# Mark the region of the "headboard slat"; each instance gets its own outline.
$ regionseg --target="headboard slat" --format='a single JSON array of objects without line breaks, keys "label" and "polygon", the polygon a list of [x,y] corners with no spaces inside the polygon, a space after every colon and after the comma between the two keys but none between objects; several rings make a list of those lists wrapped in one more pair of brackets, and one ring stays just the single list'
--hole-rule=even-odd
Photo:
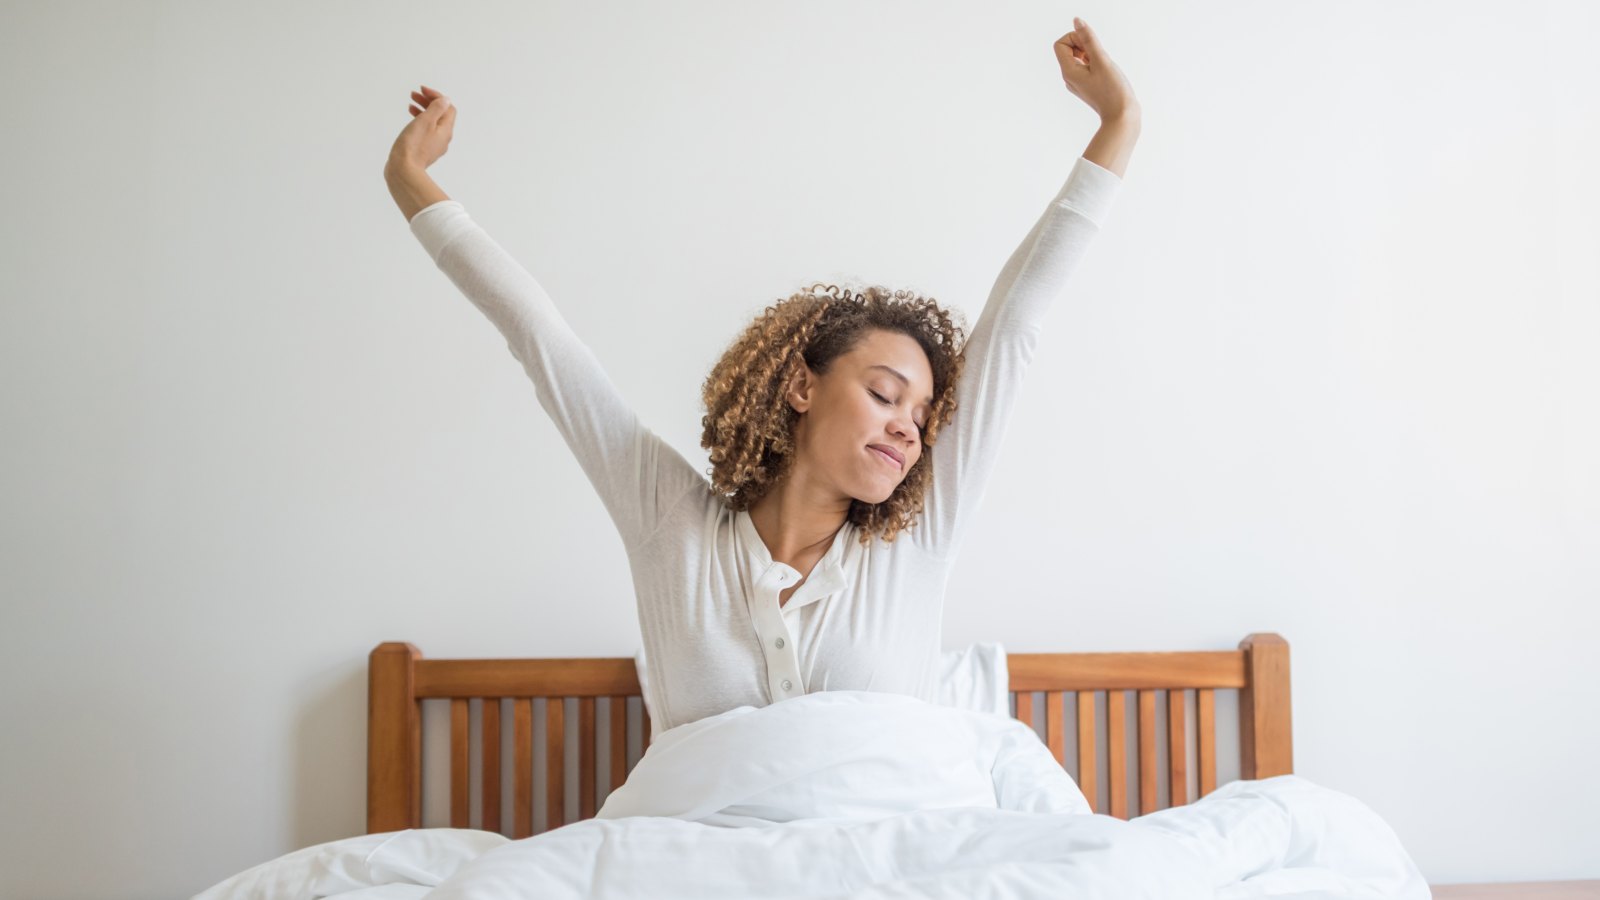
[{"label": "headboard slat", "polygon": [[1119,689],[1107,690],[1108,753],[1107,758],[1108,801],[1110,816],[1127,819],[1127,791],[1124,690]]},{"label": "headboard slat", "polygon": [[532,698],[516,697],[512,700],[514,713],[513,796],[513,840],[531,836],[533,832],[533,757]]},{"label": "headboard slat", "polygon": [[581,697],[579,702],[579,791],[580,819],[593,818],[596,812],[596,767],[595,760],[596,734],[595,697]]},{"label": "headboard slat", "polygon": [[470,828],[470,788],[469,722],[470,718],[469,700],[462,698],[451,699],[451,729],[450,747],[451,757],[450,819],[452,828]]},{"label": "headboard slat", "polygon": [[1187,690],[1179,688],[1167,690],[1168,732],[1168,809],[1189,803],[1187,738],[1186,734]]},{"label": "headboard slat", "polygon": [[500,697],[482,699],[481,711],[482,759],[481,791],[482,829],[503,834],[501,810],[501,731],[502,705]]},{"label": "headboard slat", "polygon": [[1158,807],[1155,699],[1157,690],[1151,689],[1138,690],[1138,719],[1139,807],[1141,815],[1157,811]]},{"label": "headboard slat", "polygon": [[1055,760],[1065,765],[1064,706],[1064,693],[1060,691],[1045,691],[1045,710],[1047,745]]},{"label": "headboard slat", "polygon": [[1198,727],[1197,746],[1197,762],[1199,769],[1199,793],[1202,797],[1212,792],[1216,786],[1215,731],[1215,715],[1213,690],[1202,688],[1196,690]]},{"label": "headboard slat", "polygon": [[1016,708],[1015,717],[1026,724],[1031,728],[1034,727],[1034,694],[1030,691],[1020,691],[1015,694]]},{"label": "headboard slat", "polygon": [[546,830],[553,830],[566,824],[565,791],[565,729],[564,724],[565,702],[563,697],[547,697],[546,702],[546,783],[547,789]]},{"label": "headboard slat", "polygon": [[1098,812],[1097,796],[1098,792],[1096,765],[1095,692],[1091,690],[1077,691],[1077,731],[1078,785],[1088,801],[1091,809]]},{"label": "headboard slat", "polygon": [[627,754],[626,725],[626,697],[618,695],[609,697],[609,744],[610,758],[609,787],[614,791],[624,783],[627,771],[626,758]]}]

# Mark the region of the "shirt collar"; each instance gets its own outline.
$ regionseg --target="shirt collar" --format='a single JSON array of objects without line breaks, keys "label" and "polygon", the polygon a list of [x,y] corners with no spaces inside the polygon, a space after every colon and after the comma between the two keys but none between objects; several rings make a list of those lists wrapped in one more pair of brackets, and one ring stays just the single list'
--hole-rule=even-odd
[{"label": "shirt collar", "polygon": [[[785,611],[802,606],[838,591],[846,585],[843,567],[844,553],[849,544],[856,539],[856,526],[847,520],[836,534],[828,550],[818,562],[804,584],[783,607]],[[776,571],[787,571],[795,579],[801,574],[791,566],[774,560],[755,527],[747,510],[735,512],[736,525],[748,559],[752,560],[752,572],[757,584],[765,584],[767,579],[776,576]]]}]

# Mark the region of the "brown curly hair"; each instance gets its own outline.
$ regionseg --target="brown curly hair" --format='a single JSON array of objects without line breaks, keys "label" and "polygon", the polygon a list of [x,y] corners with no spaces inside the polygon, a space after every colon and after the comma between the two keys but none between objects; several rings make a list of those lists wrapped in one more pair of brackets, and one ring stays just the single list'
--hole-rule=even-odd
[{"label": "brown curly hair", "polygon": [[860,528],[860,542],[866,544],[876,535],[891,543],[900,531],[914,527],[930,478],[929,450],[956,409],[955,391],[964,365],[965,323],[960,313],[945,310],[934,299],[873,284],[856,292],[833,285],[816,284],[768,307],[732,342],[704,381],[701,393],[705,409],[701,446],[710,450],[712,489],[730,510],[747,510],[777,484],[791,468],[795,452],[793,434],[799,415],[788,403],[784,391],[805,364],[822,375],[837,357],[852,350],[869,330],[887,330],[916,339],[929,360],[934,382],[934,403],[921,434],[924,452],[887,500],[874,505],[853,499],[847,518]]}]

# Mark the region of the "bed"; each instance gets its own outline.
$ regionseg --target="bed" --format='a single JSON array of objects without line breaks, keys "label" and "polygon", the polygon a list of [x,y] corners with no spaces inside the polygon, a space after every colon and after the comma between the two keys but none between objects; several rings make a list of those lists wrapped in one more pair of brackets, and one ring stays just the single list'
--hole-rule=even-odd
[{"label": "bed", "polygon": [[[370,900],[500,900],[515,897],[891,897],[1052,896],[1229,900],[1248,897],[1579,898],[1600,896],[1594,882],[1429,887],[1385,821],[1359,801],[1293,774],[1289,646],[1277,633],[1253,633],[1231,650],[1087,653],[1006,653],[994,644],[985,689],[946,704],[866,691],[821,691],[761,707],[741,707],[653,736],[634,658],[429,659],[412,643],[383,642],[369,656],[367,834],[297,851],[239,874],[196,896],[202,900],[283,900],[308,896]],[[1224,709],[1236,711],[1236,728],[1219,727]]]}]

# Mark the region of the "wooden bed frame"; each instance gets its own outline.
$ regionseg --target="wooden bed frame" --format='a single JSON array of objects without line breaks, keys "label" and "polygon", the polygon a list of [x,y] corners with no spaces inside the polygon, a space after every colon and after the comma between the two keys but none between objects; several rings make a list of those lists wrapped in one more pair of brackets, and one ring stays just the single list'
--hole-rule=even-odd
[{"label": "wooden bed frame", "polygon": [[[534,699],[545,699],[546,785],[562,785],[563,790],[547,790],[546,830],[593,816],[605,797],[597,796],[597,699],[607,698],[609,785],[621,785],[627,774],[627,700],[641,695],[633,658],[427,659],[410,643],[384,642],[369,657],[367,831],[374,833],[422,827],[422,701],[447,698],[450,708],[450,827],[495,830],[517,839],[534,834]],[[1209,794],[1216,786],[1214,691],[1238,690],[1241,780],[1293,773],[1288,642],[1275,633],[1253,633],[1231,651],[1012,653],[1006,658],[1016,717],[1035,728],[1035,693],[1043,693],[1045,744],[1065,766],[1067,742],[1066,695],[1076,693],[1077,782],[1093,808],[1097,797],[1095,693],[1105,692],[1109,814],[1123,819],[1157,810],[1156,695],[1167,693],[1168,795],[1174,806],[1189,802],[1185,691],[1196,691],[1198,796]],[[1138,810],[1129,810],[1126,764],[1125,691],[1137,691]],[[578,744],[578,810],[566,806],[566,699],[576,699]],[[513,738],[511,828],[502,830],[502,733],[508,726]],[[472,746],[479,750],[479,816],[472,822]],[[649,715],[640,703],[640,748],[649,746]],[[470,735],[473,700],[478,701],[478,740]]]},{"label": "wooden bed frame", "polygon": [[[422,827],[422,701],[450,701],[450,827],[496,830],[516,839],[534,834],[534,699],[545,699],[546,785],[565,785],[565,701],[576,698],[579,772],[577,819],[592,818],[604,797],[597,797],[597,699],[607,698],[609,785],[622,784],[628,772],[628,700],[641,694],[633,658],[427,659],[410,643],[388,642],[375,647],[369,659],[367,831],[373,833]],[[1035,694],[1043,693],[1044,742],[1065,767],[1069,725],[1077,747],[1077,782],[1094,809],[1097,798],[1095,693],[1105,692],[1109,814],[1123,819],[1157,810],[1156,696],[1166,692],[1170,701],[1195,690],[1199,797],[1216,788],[1214,691],[1238,690],[1240,779],[1252,779],[1292,773],[1289,647],[1277,633],[1252,633],[1229,651],[1072,653],[1012,653],[1007,658],[1015,717],[1035,727]],[[1600,900],[1600,880],[1429,886],[1437,900]],[[1186,702],[1167,702],[1168,797],[1188,797]],[[1139,808],[1128,808],[1124,691],[1136,691]],[[508,727],[513,738],[511,828],[501,829],[501,734]],[[546,821],[552,828],[573,821],[564,790],[547,791]],[[479,749],[479,816],[473,825],[471,748]],[[649,714],[639,702],[639,748],[649,746]],[[1067,723],[1064,699],[1077,694],[1075,723]],[[479,705],[477,740],[471,734],[473,700]],[[483,715],[498,706],[501,715]]]}]

